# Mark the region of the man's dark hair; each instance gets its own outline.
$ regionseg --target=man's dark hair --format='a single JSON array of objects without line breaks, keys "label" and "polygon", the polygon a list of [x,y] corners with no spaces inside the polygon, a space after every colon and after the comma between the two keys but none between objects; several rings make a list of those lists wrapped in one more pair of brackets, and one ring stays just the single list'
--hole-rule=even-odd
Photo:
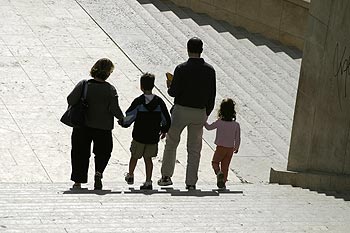
[{"label": "man's dark hair", "polygon": [[155,76],[153,74],[149,73],[144,73],[141,77],[140,81],[141,87],[145,90],[151,90],[153,89],[155,80]]},{"label": "man's dark hair", "polygon": [[188,52],[193,53],[200,53],[198,54],[202,53],[203,49],[203,44],[202,40],[197,37],[192,37],[187,43],[187,48]]}]

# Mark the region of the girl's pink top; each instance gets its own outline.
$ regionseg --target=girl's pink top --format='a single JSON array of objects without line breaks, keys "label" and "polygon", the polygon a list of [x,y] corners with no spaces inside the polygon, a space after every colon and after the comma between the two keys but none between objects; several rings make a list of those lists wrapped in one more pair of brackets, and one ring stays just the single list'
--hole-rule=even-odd
[{"label": "girl's pink top", "polygon": [[216,129],[216,135],[215,142],[214,142],[217,146],[221,146],[230,148],[234,148],[236,150],[240,149],[239,148],[241,139],[240,138],[240,124],[235,121],[224,121],[220,119],[217,120],[211,124],[209,124],[206,122],[204,126],[207,130],[211,130]]}]

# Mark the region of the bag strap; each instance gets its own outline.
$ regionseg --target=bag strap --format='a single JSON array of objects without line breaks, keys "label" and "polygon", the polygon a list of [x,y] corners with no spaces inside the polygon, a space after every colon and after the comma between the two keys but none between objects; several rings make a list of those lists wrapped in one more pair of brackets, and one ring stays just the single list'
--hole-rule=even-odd
[{"label": "bag strap", "polygon": [[88,87],[87,83],[88,85],[88,80],[83,80],[83,85],[82,89],[81,98],[84,102],[85,101],[87,96],[87,88],[88,90],[87,86]]}]

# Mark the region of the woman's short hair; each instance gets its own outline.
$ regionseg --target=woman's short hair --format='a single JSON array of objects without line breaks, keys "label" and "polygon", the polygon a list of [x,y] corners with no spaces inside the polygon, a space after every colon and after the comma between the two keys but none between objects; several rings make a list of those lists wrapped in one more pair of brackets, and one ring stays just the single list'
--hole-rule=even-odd
[{"label": "woman's short hair", "polygon": [[198,54],[202,53],[203,49],[203,43],[201,39],[197,37],[192,37],[187,43],[187,48],[188,52],[193,53],[200,53]]},{"label": "woman's short hair", "polygon": [[148,73],[144,73],[141,77],[140,81],[141,87],[145,90],[152,90],[154,86],[155,78],[154,74]]},{"label": "woman's short hair", "polygon": [[113,71],[114,67],[114,65],[111,60],[110,60],[106,58],[101,58],[103,59],[99,59],[93,66],[90,71],[90,73],[91,77],[96,78],[103,79],[101,80],[106,80],[110,75]]}]

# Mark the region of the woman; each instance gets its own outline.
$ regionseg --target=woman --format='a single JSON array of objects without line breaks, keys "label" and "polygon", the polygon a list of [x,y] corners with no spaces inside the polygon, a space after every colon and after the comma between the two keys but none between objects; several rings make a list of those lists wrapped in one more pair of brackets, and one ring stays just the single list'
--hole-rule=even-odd
[{"label": "woman", "polygon": [[[91,148],[91,144],[93,141],[93,152],[95,155],[95,177],[94,190],[102,190],[102,181],[103,173],[110,159],[113,145],[112,140],[112,130],[114,126],[114,118],[123,119],[123,114],[119,106],[117,93],[115,87],[106,81],[113,71],[114,67],[113,63],[108,59],[102,58],[94,64],[90,71],[91,79],[87,81],[87,91],[86,98],[88,105],[84,127],[74,127],[71,138],[72,147],[71,152],[71,159],[72,169],[71,180],[75,182],[72,188],[81,189],[81,183],[87,183],[89,163]],[[69,105],[75,105],[81,97],[84,80],[81,80],[69,95],[67,99]]]}]

